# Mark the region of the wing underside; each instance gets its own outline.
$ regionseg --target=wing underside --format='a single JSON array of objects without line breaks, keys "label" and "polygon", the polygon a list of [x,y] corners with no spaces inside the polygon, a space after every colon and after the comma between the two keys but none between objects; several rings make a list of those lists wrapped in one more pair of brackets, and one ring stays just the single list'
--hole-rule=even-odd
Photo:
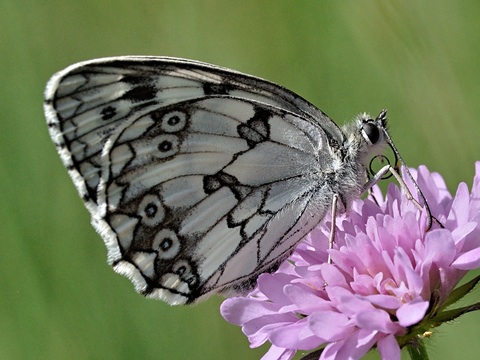
[{"label": "wing underside", "polygon": [[327,149],[330,141],[341,141],[341,133],[333,122],[306,101],[285,89],[260,79],[197,62],[166,58],[130,57],[88,62],[67,69],[53,77],[47,88],[45,107],[51,136],[81,196],[92,215],[92,222],[107,244],[109,261],[117,271],[132,279],[139,292],[174,303],[194,302],[197,298],[219,291],[239,291],[248,287],[259,274],[276,267],[293,249],[295,245],[323,216],[326,209],[318,195],[322,185],[323,174],[331,162]]}]

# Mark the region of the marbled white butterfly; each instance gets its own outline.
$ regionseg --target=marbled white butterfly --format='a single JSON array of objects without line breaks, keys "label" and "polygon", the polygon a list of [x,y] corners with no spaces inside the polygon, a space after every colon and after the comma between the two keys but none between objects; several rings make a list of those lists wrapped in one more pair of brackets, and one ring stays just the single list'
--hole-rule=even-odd
[{"label": "marbled white butterfly", "polygon": [[193,303],[214,293],[229,295],[243,292],[253,287],[259,274],[275,270],[292,252],[297,243],[322,220],[334,200],[339,200],[339,210],[343,211],[391,167],[387,166],[367,182],[367,165],[372,156],[380,154],[391,141],[386,130],[386,114],[384,110],[375,120],[366,114],[359,115],[352,123],[340,128],[321,111],[299,96],[276,84],[228,69],[195,61],[174,58],[129,56],[98,59],[75,64],[54,75],[48,83],[45,94],[45,112],[50,133],[63,162],[92,217],[92,224],[102,237],[108,250],[108,261],[117,272],[130,278],[139,293],[174,304]]}]

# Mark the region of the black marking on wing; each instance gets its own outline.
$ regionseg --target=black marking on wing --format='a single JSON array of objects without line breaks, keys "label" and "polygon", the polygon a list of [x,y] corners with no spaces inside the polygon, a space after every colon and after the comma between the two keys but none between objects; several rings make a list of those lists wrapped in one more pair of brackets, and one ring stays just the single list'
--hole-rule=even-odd
[{"label": "black marking on wing", "polygon": [[146,84],[150,84],[154,82],[154,78],[151,76],[145,76],[140,73],[136,73],[138,74],[128,74],[122,75],[121,81],[125,83],[133,85],[142,84],[142,85]]},{"label": "black marking on wing", "polygon": [[154,99],[157,95],[157,91],[156,87],[149,85],[140,85],[135,87],[134,87],[123,94],[119,99],[124,100],[128,100],[134,103],[141,102]]},{"label": "black marking on wing", "polygon": [[267,121],[274,115],[271,111],[264,108],[256,107],[255,110],[255,115],[244,124],[243,123],[238,125],[237,130],[240,137],[246,140],[250,148],[254,148],[256,144],[268,140],[270,133],[270,125]]},{"label": "black marking on wing", "polygon": [[102,116],[102,120],[109,120],[115,116],[117,115],[115,107],[111,106],[108,106],[104,108],[100,113]]},{"label": "black marking on wing", "polygon": [[247,196],[252,190],[251,186],[246,186],[241,184],[236,177],[233,176],[222,171],[212,175],[206,175],[203,180],[203,187],[206,194],[211,194],[216,191],[225,186],[229,188],[235,196],[236,200],[241,200]]},{"label": "black marking on wing", "polygon": [[207,95],[228,95],[229,93],[233,88],[227,84],[223,83],[218,84],[212,83],[205,83],[203,86],[203,90],[206,96]]}]

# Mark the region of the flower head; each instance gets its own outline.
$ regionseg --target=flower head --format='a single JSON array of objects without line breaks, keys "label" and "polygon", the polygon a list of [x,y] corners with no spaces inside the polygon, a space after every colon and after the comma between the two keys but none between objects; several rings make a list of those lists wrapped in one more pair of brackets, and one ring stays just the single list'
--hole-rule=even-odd
[{"label": "flower head", "polygon": [[[465,183],[460,184],[454,197],[449,193],[441,176],[430,172],[423,166],[411,172],[422,190],[433,214],[444,227],[436,224],[426,233],[427,216],[425,211],[420,211],[395,184],[390,184],[385,200],[377,187],[373,191],[376,202],[370,199],[356,201],[349,213],[338,217],[334,248],[327,250],[331,223],[329,219],[324,220],[297,248],[288,261],[275,273],[260,275],[256,289],[247,296],[228,299],[222,304],[221,311],[225,320],[241,326],[254,348],[268,341],[273,345],[263,359],[291,359],[298,350],[310,350],[324,346],[319,359],[349,358],[358,359],[375,346],[383,359],[400,359],[400,347],[437,325],[440,314],[445,307],[454,301],[450,298],[452,291],[468,270],[480,267],[480,162],[477,162],[473,187],[470,193]],[[409,188],[414,189],[408,177],[404,177]],[[331,256],[332,262],[327,264],[328,251]]]}]

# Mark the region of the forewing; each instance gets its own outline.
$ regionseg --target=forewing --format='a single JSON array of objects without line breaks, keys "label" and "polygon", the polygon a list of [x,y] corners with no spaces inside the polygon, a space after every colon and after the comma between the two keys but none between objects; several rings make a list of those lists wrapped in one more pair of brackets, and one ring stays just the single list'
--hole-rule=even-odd
[{"label": "forewing", "polygon": [[342,134],[336,125],[318,109],[297,95],[282,87],[261,79],[219,67],[189,60],[153,57],[116,57],[89,61],[73,65],[55,75],[50,81],[46,89],[45,110],[51,135],[63,160],[80,193],[91,211],[97,204],[97,188],[99,183],[101,166],[99,159],[102,150],[110,136],[134,116],[140,116],[161,107],[187,100],[215,95],[226,95],[257,101],[290,111],[311,120],[335,141],[339,143],[342,139]]}]

